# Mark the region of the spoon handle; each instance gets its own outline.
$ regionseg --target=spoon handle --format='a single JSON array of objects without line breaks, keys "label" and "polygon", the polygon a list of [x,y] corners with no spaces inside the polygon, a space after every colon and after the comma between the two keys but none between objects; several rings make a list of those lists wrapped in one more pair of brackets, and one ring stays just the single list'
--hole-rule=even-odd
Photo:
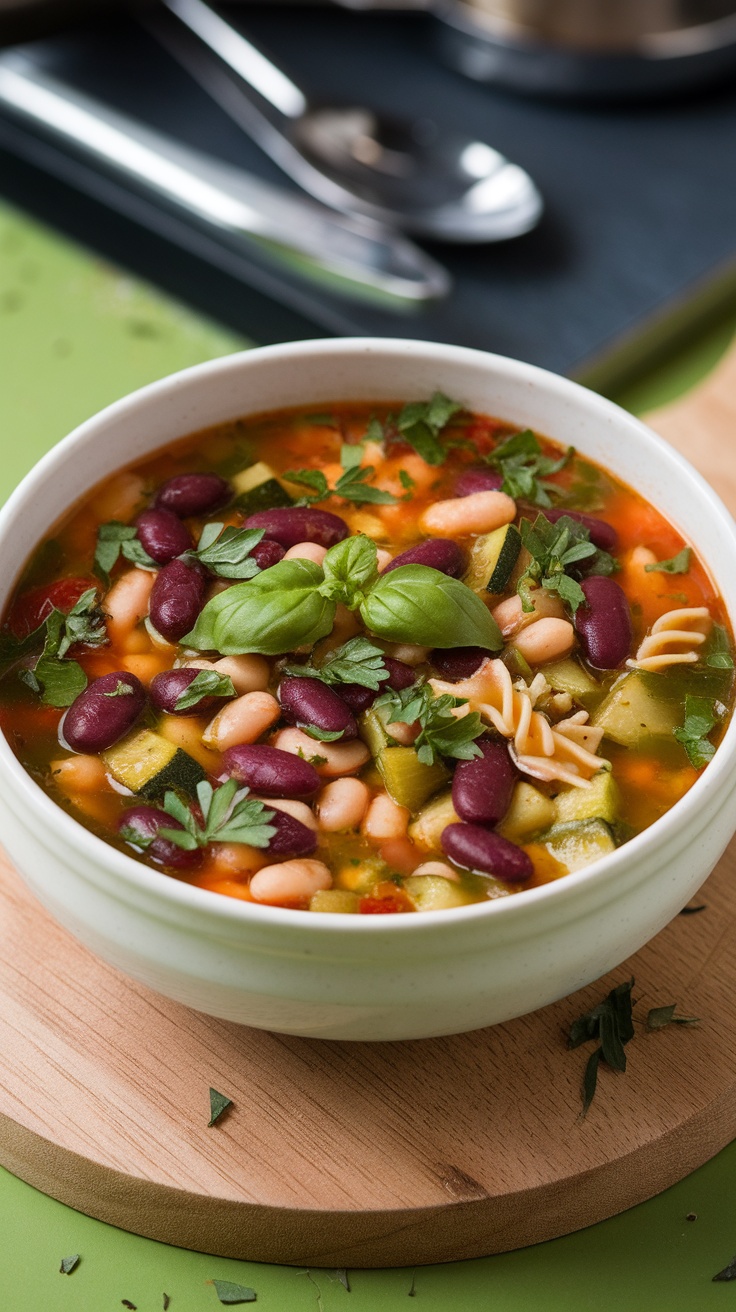
[{"label": "spoon handle", "polygon": [[156,199],[216,234],[219,240],[232,248],[255,243],[261,253],[301,276],[320,283],[323,289],[355,297],[381,298],[394,308],[421,303],[446,295],[451,283],[445,270],[411,242],[389,228],[369,220],[338,215],[315,202],[265,183],[240,169],[200,153],[81,93],[45,73],[29,58],[13,51],[0,55],[0,109],[43,136]]},{"label": "spoon handle", "polygon": [[[256,93],[263,103],[263,112],[281,127],[305,114],[309,107],[308,99],[301,89],[257,47],[203,0],[160,0],[159,8],[164,8],[228,69],[243,83]],[[153,23],[160,23],[161,15],[156,16],[154,10]]]}]

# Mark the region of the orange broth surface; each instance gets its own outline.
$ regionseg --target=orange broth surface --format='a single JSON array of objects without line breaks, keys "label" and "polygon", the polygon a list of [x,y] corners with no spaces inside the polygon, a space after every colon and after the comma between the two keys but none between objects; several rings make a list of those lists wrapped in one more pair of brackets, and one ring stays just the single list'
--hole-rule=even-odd
[{"label": "orange broth surface", "polygon": [[[684,572],[646,571],[636,553],[646,547],[656,562],[674,559],[687,544],[655,508],[603,470],[574,455],[544,482],[552,505],[577,509],[616,530],[615,579],[629,601],[633,630],[629,661],[658,618],[675,609],[706,607],[710,617],[693,662],[677,661],[642,678],[649,691],[665,686],[668,732],[643,724],[640,741],[626,742],[606,733],[594,751],[604,772],[611,770],[615,788],[596,811],[569,820],[571,804],[597,790],[602,774],[578,786],[520,771],[508,815],[492,827],[531,857],[531,873],[523,880],[506,880],[491,870],[468,869],[449,858],[442,844],[443,823],[458,823],[449,792],[457,759],[444,757],[445,777],[418,806],[401,807],[406,798],[393,794],[395,833],[375,838],[364,821],[342,833],[317,830],[317,846],[310,859],[328,867],[332,885],[279,905],[367,914],[441,908],[513,894],[557,878],[603,854],[653,823],[686,793],[700,773],[671,729],[685,724],[685,696],[705,696],[716,709],[708,742],[717,746],[731,701],[730,633],[724,607],[694,550]],[[460,411],[440,431],[447,454],[443,464],[429,464],[398,432],[394,421],[402,406],[339,404],[321,408],[321,414],[286,411],[243,419],[185,437],[108,479],[72,507],[36,551],[11,599],[4,620],[4,638],[21,642],[34,629],[53,584],[52,599],[63,613],[86,588],[94,588],[104,617],[107,588],[95,574],[93,562],[99,526],[113,521],[132,526],[165,482],[180,474],[213,471],[228,479],[263,460],[295,501],[308,489],[282,478],[287,471],[320,470],[332,488],[343,473],[344,447],[365,443],[360,459],[370,485],[393,495],[393,504],[363,504],[332,495],[314,505],[343,518],[351,534],[363,534],[394,557],[430,537],[420,521],[427,508],[452,497],[460,473],[483,466],[487,457],[516,429],[500,420]],[[162,865],[117,833],[122,815],[138,800],[120,780],[59,743],[64,708],[45,704],[42,693],[17,676],[33,667],[43,642],[42,630],[34,651],[7,652],[0,687],[0,726],[21,763],[56,803],[99,836],[162,873],[226,895],[250,901],[253,872],[285,860],[248,844],[211,841],[189,871]],[[613,671],[590,668],[577,635],[561,658],[536,664],[520,658],[514,639],[534,626],[523,615],[524,627],[508,634],[501,650],[487,652],[489,661],[502,660],[524,695],[534,676],[551,670],[551,683],[534,708],[552,727],[585,710],[594,724],[625,678],[642,681],[641,673],[623,663]],[[128,672],[148,687],[155,676],[201,654],[181,644],[162,642],[141,619],[122,631],[118,625],[102,645],[73,644],[65,658],[77,661],[89,682],[112,672]],[[139,722],[192,756],[215,787],[224,777],[223,755],[202,741],[212,714],[165,714],[146,707]],[[310,661],[317,669],[333,649],[365,631],[357,613],[339,606],[333,631],[309,649],[269,657],[268,692],[276,694],[285,663]],[[216,512],[184,520],[195,544],[207,522],[241,527],[244,513],[235,502]],[[369,799],[390,794],[376,751],[355,774],[366,784]],[[505,589],[494,594],[476,586],[476,594],[491,612],[514,592],[525,557],[523,549]],[[418,682],[436,676],[431,649],[409,652]],[[582,698],[566,690],[571,671],[581,673],[588,690]],[[121,556],[111,571],[111,584],[137,566]],[[564,448],[539,436],[540,453],[559,460]],[[541,512],[519,497],[515,525]],[[468,560],[480,534],[464,534],[455,537]],[[320,825],[321,792],[303,801]],[[485,734],[505,744],[497,725],[482,713]],[[272,723],[258,741],[269,744],[284,724]],[[428,828],[420,823],[433,805],[441,820]],[[378,637],[377,647],[400,658],[403,651]],[[573,621],[569,607],[557,597],[557,616]],[[521,796],[535,804],[515,815]],[[161,807],[165,798],[148,796],[145,804]],[[359,714],[358,735],[371,739]],[[82,580],[63,591],[58,580]],[[313,742],[319,772],[320,741]],[[223,585],[210,580],[211,596]],[[684,640],[673,652],[689,650]]]}]

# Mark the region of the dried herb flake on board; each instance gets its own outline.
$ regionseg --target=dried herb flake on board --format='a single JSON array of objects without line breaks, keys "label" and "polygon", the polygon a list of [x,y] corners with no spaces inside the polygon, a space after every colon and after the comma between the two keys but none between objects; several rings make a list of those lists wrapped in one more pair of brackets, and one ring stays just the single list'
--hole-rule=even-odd
[{"label": "dried herb flake on board", "polygon": [[671,1024],[688,1025],[698,1024],[700,1018],[679,1016],[675,1015],[677,1004],[673,1003],[665,1006],[649,1009],[646,1025],[648,1030],[660,1030]]},{"label": "dried herb flake on board", "polygon": [[256,1301],[257,1296],[256,1291],[248,1287],[228,1281],[214,1280],[213,1284],[219,1300],[221,1304],[230,1305],[249,1303]]},{"label": "dried herb flake on board", "polygon": [[74,1254],[61,1259],[59,1271],[64,1274],[71,1274],[80,1262],[80,1254]]},{"label": "dried herb flake on board", "polygon": [[587,1113],[596,1091],[598,1071],[601,1059],[613,1070],[621,1072],[626,1071],[626,1058],[624,1047],[634,1036],[631,993],[634,983],[633,978],[612,990],[603,1001],[575,1021],[571,1027],[568,1039],[568,1048],[575,1048],[586,1042],[600,1039],[600,1045],[591,1055],[586,1066],[583,1083],[583,1116]]},{"label": "dried herb flake on board", "polygon": [[713,1282],[723,1282],[736,1280],[736,1256],[734,1256],[725,1268],[712,1277]]},{"label": "dried herb flake on board", "polygon": [[232,1103],[232,1099],[225,1095],[210,1087],[209,1091],[210,1101],[210,1119],[208,1123],[208,1128],[213,1126]]}]

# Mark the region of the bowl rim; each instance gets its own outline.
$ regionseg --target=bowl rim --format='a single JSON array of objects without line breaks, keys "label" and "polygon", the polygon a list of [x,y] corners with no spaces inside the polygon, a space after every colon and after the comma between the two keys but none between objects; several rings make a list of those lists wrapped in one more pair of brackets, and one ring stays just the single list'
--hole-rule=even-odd
[{"label": "bowl rim", "polygon": [[[215,922],[301,930],[314,934],[415,934],[444,932],[448,926],[500,917],[503,926],[548,904],[568,901],[592,886],[602,887],[616,880],[630,863],[643,861],[663,840],[672,839],[696,818],[707,798],[718,790],[736,761],[736,717],[733,713],[712,762],[681,799],[646,829],[598,861],[551,882],[507,896],[438,911],[383,917],[338,915],[271,906],[228,897],[169,876],[116,849],[61,808],[21,765],[0,731],[0,770],[8,770],[42,825],[42,833],[58,826],[69,845],[79,850],[90,862],[165,905],[168,901]],[[399,338],[350,337],[337,339],[311,339],[248,349],[185,368],[133,391],[94,414],[58,442],[27,473],[0,509],[0,544],[9,518],[66,460],[68,453],[93,440],[98,428],[203,378],[259,367],[260,361],[313,357],[386,354],[437,360],[438,364],[487,365],[520,382],[572,403],[594,404],[600,415],[620,424],[623,419],[637,435],[638,439],[698,491],[708,513],[717,518],[736,559],[736,522],[710,485],[679,452],[632,414],[580,384],[532,364],[478,349]]]}]

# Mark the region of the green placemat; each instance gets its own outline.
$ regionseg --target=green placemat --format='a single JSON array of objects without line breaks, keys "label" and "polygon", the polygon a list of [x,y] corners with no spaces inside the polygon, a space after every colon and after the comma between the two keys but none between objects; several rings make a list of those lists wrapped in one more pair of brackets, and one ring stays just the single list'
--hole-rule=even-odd
[{"label": "green placemat", "polygon": [[[211,1280],[229,1280],[257,1290],[257,1307],[274,1312],[490,1312],[701,1312],[736,1304],[736,1290],[711,1280],[736,1254],[736,1143],[664,1195],[591,1229],[529,1249],[475,1261],[409,1270],[349,1272],[350,1294],[330,1271],[299,1273],[293,1269],[224,1260],[172,1248],[122,1232],[74,1212],[0,1170],[0,1312],[112,1312],[130,1302],[141,1312],[162,1312],[167,1293],[171,1312],[212,1312],[221,1307]],[[166,373],[242,347],[245,343],[167,298],[103,264],[0,205],[0,497],[4,497],[37,458],[74,425],[117,397]],[[720,325],[620,399],[637,409],[664,402],[695,380],[716,360],[733,333],[733,322]],[[70,1275],[59,1274],[60,1259],[79,1252],[82,1260]],[[616,1096],[611,1081],[606,1096]]]}]

